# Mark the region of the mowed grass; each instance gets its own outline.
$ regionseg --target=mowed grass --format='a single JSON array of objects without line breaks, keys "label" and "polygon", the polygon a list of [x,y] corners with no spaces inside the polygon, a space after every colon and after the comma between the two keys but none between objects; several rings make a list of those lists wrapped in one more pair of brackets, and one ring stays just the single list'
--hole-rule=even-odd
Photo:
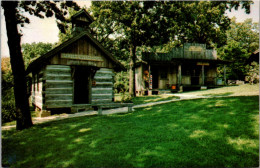
[{"label": "mowed grass", "polygon": [[143,108],[137,109],[132,113],[103,116],[92,116],[62,120],[38,125],[26,130],[20,131],[11,130],[2,132],[2,158],[3,166],[20,167],[258,167],[259,163],[259,105],[258,96],[252,96],[250,97],[237,97],[206,99],[189,100],[181,101]]}]

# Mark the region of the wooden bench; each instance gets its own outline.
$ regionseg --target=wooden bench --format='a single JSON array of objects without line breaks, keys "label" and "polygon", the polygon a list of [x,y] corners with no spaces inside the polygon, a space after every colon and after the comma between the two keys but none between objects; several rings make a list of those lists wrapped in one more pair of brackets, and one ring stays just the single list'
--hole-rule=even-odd
[{"label": "wooden bench", "polygon": [[91,104],[73,104],[71,108],[71,113],[76,113],[80,111],[78,110],[82,110],[86,111],[91,109]]},{"label": "wooden bench", "polygon": [[98,115],[102,115],[102,109],[105,108],[117,108],[124,107],[128,107],[128,112],[132,112],[133,103],[107,103],[105,104],[93,104],[92,107],[97,107],[98,111]]}]

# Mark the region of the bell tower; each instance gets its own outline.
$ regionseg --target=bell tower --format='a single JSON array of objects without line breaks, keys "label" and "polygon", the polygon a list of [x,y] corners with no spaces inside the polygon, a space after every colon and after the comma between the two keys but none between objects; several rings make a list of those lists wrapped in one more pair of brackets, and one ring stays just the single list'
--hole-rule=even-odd
[{"label": "bell tower", "polygon": [[89,31],[90,33],[90,30],[89,25],[94,21],[93,19],[88,13],[85,9],[80,10],[78,13],[77,13],[71,17],[71,21],[72,25],[73,35],[79,34],[80,33],[84,31]]}]

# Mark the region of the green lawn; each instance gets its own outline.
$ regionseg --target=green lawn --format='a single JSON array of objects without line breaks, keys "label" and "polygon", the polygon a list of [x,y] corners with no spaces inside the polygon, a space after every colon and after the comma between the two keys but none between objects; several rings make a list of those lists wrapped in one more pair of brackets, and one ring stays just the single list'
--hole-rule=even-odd
[{"label": "green lawn", "polygon": [[181,101],[139,109],[132,113],[103,116],[92,116],[68,119],[60,121],[51,122],[35,126],[27,130],[19,131],[12,130],[6,131],[2,131],[2,158],[3,166],[20,167],[192,167],[259,167],[259,105],[258,96],[252,96],[250,97],[237,97],[191,100]]}]

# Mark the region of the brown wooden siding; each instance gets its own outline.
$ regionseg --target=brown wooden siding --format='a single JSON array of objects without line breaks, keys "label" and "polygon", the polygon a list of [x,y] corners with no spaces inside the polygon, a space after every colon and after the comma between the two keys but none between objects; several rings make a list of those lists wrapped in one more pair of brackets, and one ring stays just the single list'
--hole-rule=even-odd
[{"label": "brown wooden siding", "polygon": [[[107,59],[105,55],[102,51],[98,50],[94,43],[90,41],[86,38],[81,38],[69,46],[68,46],[65,48],[51,59],[50,64],[72,65],[94,66],[102,68],[113,68],[113,63],[108,59]],[[61,54],[63,53],[76,54],[82,55],[95,56],[97,56],[104,61],[97,61],[85,60],[77,59],[79,60],[73,59],[61,58]]]}]

